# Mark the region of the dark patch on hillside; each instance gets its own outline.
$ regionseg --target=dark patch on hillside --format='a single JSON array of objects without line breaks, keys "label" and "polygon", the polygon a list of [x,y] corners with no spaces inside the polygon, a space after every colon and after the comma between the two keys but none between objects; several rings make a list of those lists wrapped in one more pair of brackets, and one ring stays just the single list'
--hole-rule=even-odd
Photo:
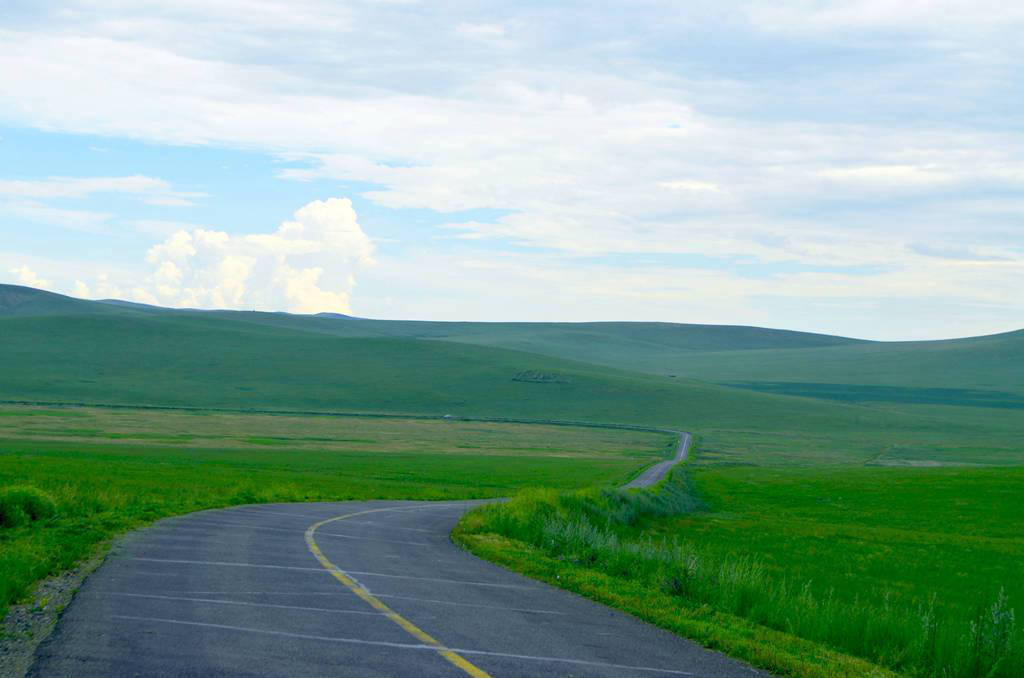
[{"label": "dark patch on hillside", "polygon": [[893,386],[798,382],[731,382],[725,385],[773,394],[806,397],[848,402],[880,402],[910,404],[945,405],[1009,409],[1024,409],[1024,397],[1010,392],[969,389],[900,387]]},{"label": "dark patch on hillside", "polygon": [[0,285],[0,312],[12,310],[22,305],[36,301],[46,293],[31,288],[12,285]]},{"label": "dark patch on hillside", "polygon": [[562,384],[571,383],[571,380],[566,376],[555,373],[550,373],[534,370],[521,371],[513,377],[513,381],[535,383],[543,383],[547,384],[554,383],[560,383]]}]

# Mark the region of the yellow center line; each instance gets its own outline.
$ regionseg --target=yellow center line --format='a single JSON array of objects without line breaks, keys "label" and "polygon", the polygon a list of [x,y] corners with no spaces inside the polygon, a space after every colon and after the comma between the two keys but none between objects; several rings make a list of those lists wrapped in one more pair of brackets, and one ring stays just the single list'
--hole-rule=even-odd
[{"label": "yellow center line", "polygon": [[432,647],[443,657],[452,664],[474,678],[491,678],[488,674],[445,646],[421,629],[400,615],[370,593],[335,565],[322,553],[314,538],[315,530],[326,524],[369,513],[394,510],[392,507],[366,510],[338,516],[321,521],[309,527],[304,534],[309,549],[323,567],[357,596],[421,642]]}]

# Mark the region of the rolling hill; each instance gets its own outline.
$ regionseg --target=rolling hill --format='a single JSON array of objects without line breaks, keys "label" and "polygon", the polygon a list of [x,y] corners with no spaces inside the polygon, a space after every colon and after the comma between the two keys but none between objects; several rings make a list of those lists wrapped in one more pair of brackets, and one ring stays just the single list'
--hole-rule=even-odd
[{"label": "rolling hill", "polygon": [[851,408],[761,394],[699,382],[640,374],[518,351],[440,341],[403,338],[349,338],[228,320],[215,315],[177,313],[165,315],[111,314],[73,314],[0,319],[0,396],[4,399],[177,406],[445,414],[591,420],[667,426],[698,418],[710,423],[736,419],[731,412],[740,406],[752,417],[783,421],[791,416],[828,418]]},{"label": "rolling hill", "polygon": [[[892,453],[904,440],[930,441],[916,456],[931,459],[1017,459],[1011,449],[1023,429],[1003,358],[1013,362],[1021,343],[1017,335],[950,342],[925,342],[926,347],[870,342],[776,330],[648,323],[428,323],[248,312],[175,310],[135,305],[83,301],[6,285],[0,291],[0,400],[302,411],[388,413],[558,419],[685,428],[708,432],[723,449],[766,450],[793,458],[814,454],[836,460],[862,460]],[[980,388],[1000,387],[1003,401],[966,403],[976,406],[904,409],[860,404],[866,401],[903,403],[928,384],[915,370],[930,359],[957,398],[943,392],[924,403],[956,405]],[[622,368],[631,361],[653,361],[668,353],[688,356],[677,377]],[[857,397],[833,385],[866,376],[898,391]],[[535,351],[514,350],[503,345],[542,347]],[[743,389],[714,382],[742,381]],[[718,341],[726,350],[706,351]],[[935,444],[956,449],[936,452]]]}]

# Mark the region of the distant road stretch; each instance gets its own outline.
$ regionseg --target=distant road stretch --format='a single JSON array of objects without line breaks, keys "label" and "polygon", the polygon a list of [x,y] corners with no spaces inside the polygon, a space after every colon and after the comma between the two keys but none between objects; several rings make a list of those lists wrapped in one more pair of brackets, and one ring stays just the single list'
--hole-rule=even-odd
[{"label": "distant road stretch", "polygon": [[679,432],[680,438],[673,458],[656,464],[648,468],[630,482],[622,487],[628,489],[649,487],[660,481],[674,465],[687,459],[692,442],[692,435],[686,432]]},{"label": "distant road stretch", "polygon": [[[482,502],[349,502],[247,506],[200,512],[159,521],[150,528],[130,534],[116,546],[103,566],[87,580],[49,639],[41,645],[29,675],[42,677],[197,676],[474,676],[688,676],[729,678],[764,674],[633,617],[482,561],[452,544],[448,534],[463,513]],[[658,481],[666,471],[660,463],[629,484],[633,487]],[[686,458],[689,435],[680,442],[675,460]]]}]

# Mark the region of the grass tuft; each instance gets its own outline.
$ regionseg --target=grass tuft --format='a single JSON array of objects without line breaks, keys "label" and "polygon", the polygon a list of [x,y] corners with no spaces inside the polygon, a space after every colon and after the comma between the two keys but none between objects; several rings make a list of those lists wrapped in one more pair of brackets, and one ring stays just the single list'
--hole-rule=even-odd
[{"label": "grass tuft", "polygon": [[56,513],[56,503],[48,494],[32,486],[13,486],[0,489],[0,527],[7,528],[21,527],[33,522],[52,518]]}]

